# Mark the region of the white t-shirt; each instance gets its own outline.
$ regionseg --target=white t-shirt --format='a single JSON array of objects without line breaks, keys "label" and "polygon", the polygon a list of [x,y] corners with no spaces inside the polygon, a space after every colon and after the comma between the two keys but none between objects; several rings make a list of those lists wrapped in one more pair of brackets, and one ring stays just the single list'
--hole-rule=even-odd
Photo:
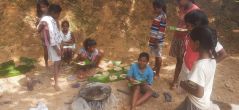
[{"label": "white t-shirt", "polygon": [[[188,80],[187,79],[187,77],[190,73],[190,71],[186,66],[185,62],[183,62],[181,71],[179,75],[179,82],[182,81]],[[223,47],[219,41],[218,41],[216,45],[215,50],[217,53],[223,49]]]},{"label": "white t-shirt", "polygon": [[217,53],[223,49],[223,47],[220,42],[217,42],[215,49],[215,50]]},{"label": "white t-shirt", "polygon": [[[57,21],[56,23],[55,19],[50,16],[45,16],[42,18],[41,19],[39,24],[41,24],[41,22],[45,21],[47,23],[49,31],[50,39],[49,45],[52,46],[57,46],[55,45],[59,46],[62,41],[62,38],[59,30],[57,26]],[[39,26],[40,25],[36,26],[39,27]]]},{"label": "white t-shirt", "polygon": [[209,108],[211,104],[211,102],[210,98],[213,86],[213,82],[216,68],[216,60],[214,59],[201,59],[203,60],[198,60],[195,64],[193,68],[188,77],[189,80],[203,87],[204,89],[204,94],[202,98],[199,98],[194,96],[190,94],[189,93],[189,98],[193,104],[199,108],[204,110]]}]

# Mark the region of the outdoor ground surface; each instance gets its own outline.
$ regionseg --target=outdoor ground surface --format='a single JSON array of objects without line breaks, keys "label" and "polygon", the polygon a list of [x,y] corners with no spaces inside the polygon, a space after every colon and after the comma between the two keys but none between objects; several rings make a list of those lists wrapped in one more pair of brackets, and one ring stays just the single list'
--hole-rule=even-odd
[{"label": "outdoor ground surface", "polygon": [[[29,75],[39,79],[42,83],[35,86],[34,91],[27,91],[25,84],[26,80],[25,75],[10,78],[0,79],[0,84],[5,91],[0,98],[0,110],[25,110],[35,106],[38,101],[42,101],[47,104],[50,110],[68,110],[69,105],[67,103],[71,101],[73,97],[77,95],[80,90],[74,89],[70,86],[74,81],[69,82],[65,79],[73,73],[65,66],[61,75],[60,82],[62,91],[56,92],[51,84],[51,80],[52,74],[45,70],[43,60],[41,44],[35,31],[35,12],[34,8],[35,6],[33,1],[21,0],[0,1],[0,4],[0,53],[0,63],[12,59],[16,61],[21,56],[33,57],[38,60],[37,68],[30,72]],[[79,48],[84,38],[91,37],[97,39],[98,47],[106,52],[106,59],[116,60],[120,60],[127,64],[137,59],[137,55],[142,51],[148,51],[147,46],[147,40],[149,31],[149,27],[153,16],[151,4],[151,0],[124,0],[120,1],[102,0],[52,0],[59,3],[63,6],[62,20],[68,19],[77,38]],[[239,16],[236,12],[239,8],[239,4],[231,0],[200,0],[198,4],[209,16],[212,26],[219,31],[219,39],[229,54],[229,58],[218,64],[213,88],[212,99],[222,102],[229,103],[239,104],[239,73],[239,51],[238,47],[239,33]],[[174,91],[169,90],[169,84],[172,80],[175,63],[175,59],[168,56],[169,45],[173,34],[173,31],[167,31],[167,39],[164,51],[164,59],[163,68],[161,72],[161,81],[155,81],[153,87],[161,96],[156,99],[152,98],[146,103],[138,108],[140,110],[172,110],[184,99],[184,95],[180,95]],[[118,110],[128,110],[129,107],[130,97],[124,94],[117,92],[116,89],[128,90],[126,81],[118,81],[120,82],[109,83],[113,89],[113,92],[119,100],[119,106]],[[173,0],[168,0],[168,25],[175,25],[176,21],[176,6]],[[163,92],[170,92],[173,97],[173,101],[169,103],[164,102]]]}]

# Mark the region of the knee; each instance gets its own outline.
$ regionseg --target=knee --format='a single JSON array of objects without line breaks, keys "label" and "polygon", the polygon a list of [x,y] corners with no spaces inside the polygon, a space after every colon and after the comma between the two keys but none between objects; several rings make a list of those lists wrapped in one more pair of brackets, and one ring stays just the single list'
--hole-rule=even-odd
[{"label": "knee", "polygon": [[133,89],[135,91],[139,91],[140,90],[140,86],[136,85],[135,85]]}]

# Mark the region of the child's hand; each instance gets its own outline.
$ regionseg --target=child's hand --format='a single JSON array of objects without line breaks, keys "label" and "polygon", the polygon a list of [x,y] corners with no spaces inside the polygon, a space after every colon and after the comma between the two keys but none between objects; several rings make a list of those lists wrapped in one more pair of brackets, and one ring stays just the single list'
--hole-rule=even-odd
[{"label": "child's hand", "polygon": [[181,81],[180,84],[181,87],[184,88],[185,88],[186,84],[186,81]]},{"label": "child's hand", "polygon": [[56,51],[58,56],[62,56],[62,51],[60,49],[56,49],[58,50]]},{"label": "child's hand", "polygon": [[141,82],[137,80],[133,80],[135,79],[129,81],[131,82],[129,83],[134,84],[140,84]]}]

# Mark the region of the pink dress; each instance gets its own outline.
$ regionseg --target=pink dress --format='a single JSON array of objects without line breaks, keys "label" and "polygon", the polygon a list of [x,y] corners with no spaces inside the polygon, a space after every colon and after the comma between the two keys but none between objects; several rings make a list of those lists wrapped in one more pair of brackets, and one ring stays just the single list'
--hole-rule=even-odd
[{"label": "pink dress", "polygon": [[[184,43],[185,38],[188,33],[186,32],[180,32],[176,31],[174,34],[173,40],[172,40],[169,54],[170,56],[175,57],[183,58],[185,50]],[[178,21],[179,19],[177,26],[177,27],[182,28],[186,28],[186,25],[184,21],[184,16],[188,13],[194,10],[196,10],[200,8],[194,4],[192,4],[192,6],[186,10],[182,8],[179,8],[179,13],[178,11],[179,16]]]}]

